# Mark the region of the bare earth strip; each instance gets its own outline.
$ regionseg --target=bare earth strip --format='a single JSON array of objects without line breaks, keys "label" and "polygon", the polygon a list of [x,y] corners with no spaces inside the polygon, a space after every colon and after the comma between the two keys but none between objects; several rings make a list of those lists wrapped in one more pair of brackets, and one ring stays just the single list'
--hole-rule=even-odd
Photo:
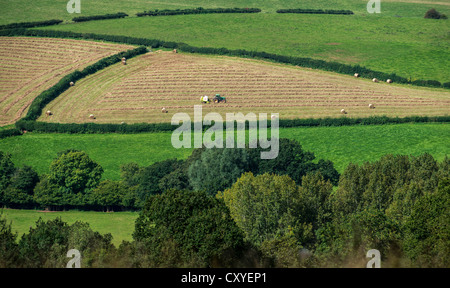
[{"label": "bare earth strip", "polygon": [[[44,110],[50,110],[55,114],[49,117],[41,116],[40,121],[71,123],[95,122],[100,123],[146,123],[170,122],[174,113],[181,112],[189,114],[193,120],[193,105],[200,105],[200,97],[204,95],[213,96],[218,93],[226,97],[227,103],[213,104],[203,104],[203,114],[210,112],[219,112],[225,120],[226,113],[279,113],[281,118],[357,117],[380,116],[419,116],[448,115],[450,104],[450,92],[443,89],[418,88],[404,85],[381,83],[374,83],[369,80],[331,73],[246,59],[223,57],[212,57],[164,52],[157,53],[153,52],[129,60],[127,65],[117,64],[79,81],[76,85],[68,90],[47,106]],[[343,115],[339,112],[344,108],[349,114]],[[374,104],[376,109],[369,109],[368,104]],[[169,113],[160,113],[164,106]],[[96,119],[89,119],[89,114],[94,114]]]},{"label": "bare earth strip", "polygon": [[2,60],[0,68],[0,126],[13,123],[22,117],[26,112],[28,107],[35,97],[58,82],[64,76],[78,69],[79,70],[105,57],[133,48],[132,46],[89,41],[62,39],[30,38],[31,37],[0,37],[0,49],[2,52]]}]

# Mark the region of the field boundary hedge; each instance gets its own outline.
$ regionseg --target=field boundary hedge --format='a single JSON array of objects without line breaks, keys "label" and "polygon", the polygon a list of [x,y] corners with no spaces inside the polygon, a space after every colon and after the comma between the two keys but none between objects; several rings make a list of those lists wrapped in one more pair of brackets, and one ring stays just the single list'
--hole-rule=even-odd
[{"label": "field boundary hedge", "polygon": [[306,14],[325,14],[344,15],[353,15],[354,13],[353,11],[349,10],[331,10],[313,9],[280,9],[275,12],[277,13],[287,13]]},{"label": "field boundary hedge", "polygon": [[207,9],[200,7],[199,8],[189,9],[178,9],[174,10],[166,9],[162,10],[146,11],[135,14],[139,17],[150,16],[167,16],[178,15],[201,14],[208,14],[239,13],[260,13],[262,9],[256,8],[213,8]]},{"label": "field boundary hedge", "polygon": [[[178,125],[171,125],[171,123],[146,123],[124,124],[108,124],[86,123],[79,124],[73,123],[66,124],[64,123],[56,123],[42,122],[22,119],[16,122],[16,128],[22,131],[32,131],[42,133],[86,134],[103,134],[107,133],[132,134],[162,132],[171,132],[178,128]],[[337,118],[318,118],[296,119],[279,119],[279,128],[310,127],[335,127],[342,126],[371,125],[401,124],[408,123],[450,123],[450,116],[437,116],[433,117],[423,116],[414,116],[401,118],[397,117],[377,116],[364,118],[349,118],[345,117]],[[203,125],[203,132],[212,127],[211,126]],[[268,119],[267,127],[271,128],[271,121]],[[194,123],[191,123],[191,128],[194,132]],[[237,124],[235,121],[235,130],[237,130]],[[246,128],[250,124],[246,121]]]},{"label": "field boundary hedge", "polygon": [[30,28],[47,26],[51,26],[59,24],[63,22],[63,20],[48,20],[44,21],[28,22],[12,23],[4,25],[0,25],[0,30],[11,29],[26,28]]},{"label": "field boundary hedge", "polygon": [[12,128],[10,129],[0,130],[0,139],[4,139],[5,138],[14,136],[18,136],[22,135],[22,131],[16,128]]},{"label": "field boundary hedge", "polygon": [[377,71],[358,65],[352,65],[316,59],[301,57],[287,56],[264,52],[242,50],[232,50],[225,48],[199,47],[192,46],[185,43],[165,41],[155,39],[139,38],[124,36],[107,35],[90,33],[83,33],[60,31],[46,30],[10,29],[8,30],[0,30],[0,36],[28,36],[58,38],[88,39],[105,41],[126,44],[147,46],[154,48],[162,48],[177,49],[183,52],[213,55],[221,55],[265,60],[302,67],[328,71],[348,75],[353,75],[357,72],[360,77],[370,79],[376,78],[381,81],[386,81],[390,79],[395,83],[406,84],[429,87],[450,89],[450,82],[442,84],[438,81],[434,80],[424,80],[420,79],[412,81],[404,77],[399,76],[394,73],[388,73]]},{"label": "field boundary hedge", "polygon": [[84,22],[98,20],[115,19],[128,17],[128,14],[121,12],[117,12],[119,13],[111,14],[100,15],[88,16],[84,16],[76,17],[71,20],[74,22]]}]

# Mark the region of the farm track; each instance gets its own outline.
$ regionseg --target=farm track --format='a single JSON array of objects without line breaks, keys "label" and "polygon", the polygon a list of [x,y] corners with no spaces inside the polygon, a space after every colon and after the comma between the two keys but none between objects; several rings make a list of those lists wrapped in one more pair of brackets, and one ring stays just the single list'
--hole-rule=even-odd
[{"label": "farm track", "polygon": [[101,59],[125,50],[132,49],[130,45],[121,45],[79,40],[35,38],[25,37],[0,37],[0,48],[3,53],[3,59],[0,71],[0,125],[7,125],[13,123],[23,117],[32,101],[43,91],[49,88],[58,82],[64,76],[78,69],[80,70],[89,65]]},{"label": "farm track", "polygon": [[[203,105],[204,114],[210,112],[219,112],[225,119],[225,113],[279,113],[281,118],[302,118],[341,117],[340,110],[345,109],[349,113],[344,117],[395,116],[402,117],[416,115],[448,115],[450,104],[450,93],[444,90],[423,88],[411,88],[407,86],[383,83],[373,83],[369,80],[275,64],[260,61],[221,57],[211,57],[163,52],[161,53],[149,53],[129,60],[128,65],[116,64],[82,80],[64,93],[46,107],[54,113],[52,117],[41,116],[40,121],[71,123],[91,122],[102,123],[170,122],[174,113],[183,112],[193,116],[193,106],[200,104],[199,98],[204,95],[214,96],[219,93],[227,98],[227,103],[216,104],[212,103]],[[166,114],[161,113],[162,106],[170,112]],[[96,120],[89,119],[89,114],[95,114]],[[370,103],[376,105],[375,109],[367,108]]]}]

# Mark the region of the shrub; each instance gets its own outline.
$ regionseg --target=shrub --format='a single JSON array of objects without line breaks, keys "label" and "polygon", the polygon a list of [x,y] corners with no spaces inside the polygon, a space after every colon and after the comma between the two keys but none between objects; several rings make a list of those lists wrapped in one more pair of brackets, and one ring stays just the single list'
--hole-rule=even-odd
[{"label": "shrub", "polygon": [[429,19],[447,19],[447,16],[444,14],[439,13],[438,11],[433,8],[429,10],[428,10],[425,15],[424,18]]}]

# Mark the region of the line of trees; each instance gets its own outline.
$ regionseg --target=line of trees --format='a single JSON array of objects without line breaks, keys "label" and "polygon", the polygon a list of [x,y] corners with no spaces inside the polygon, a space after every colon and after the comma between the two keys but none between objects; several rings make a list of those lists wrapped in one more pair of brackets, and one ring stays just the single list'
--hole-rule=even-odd
[{"label": "line of trees", "polygon": [[258,8],[211,8],[207,9],[200,7],[192,9],[178,9],[172,10],[168,9],[160,10],[157,9],[152,11],[152,10],[142,12],[135,14],[139,17],[148,16],[163,16],[178,15],[201,14],[225,13],[258,13],[262,10]]},{"label": "line of trees", "polygon": [[[101,235],[92,231],[86,223],[67,224],[58,219],[45,222],[40,220],[19,241],[6,220],[0,215],[0,267],[64,267],[67,260],[64,255],[70,249],[79,249],[83,256],[82,267],[353,267],[365,267],[367,250],[379,249],[383,267],[448,267],[450,248],[450,162],[448,158],[438,163],[429,153],[418,156],[387,155],[376,161],[360,165],[350,164],[339,178],[337,189],[319,168],[300,176],[289,169],[277,170],[285,163],[287,168],[296,163],[296,167],[305,172],[304,165],[312,167],[310,161],[302,161],[310,152],[300,151],[300,145],[285,140],[283,145],[286,155],[277,162],[258,163],[255,172],[244,172],[230,183],[221,179],[235,174],[223,173],[223,167],[216,170],[217,181],[227,187],[213,195],[209,189],[197,190],[188,169],[187,178],[181,180],[186,167],[208,168],[209,153],[215,153],[218,162],[229,161],[230,168],[235,167],[236,160],[246,154],[248,150],[218,151],[198,149],[185,161],[170,160],[143,168],[130,163],[123,171],[121,182],[104,182],[96,186],[120,198],[119,185],[137,186],[134,191],[148,195],[142,205],[131,242],[124,242],[117,248],[111,244],[111,234]],[[99,168],[85,157],[82,152],[71,151],[62,154],[53,162],[47,185],[62,185],[67,188],[79,190],[93,184],[87,178],[98,179]],[[85,159],[78,162],[89,168],[90,173],[81,172],[78,184],[68,166],[73,159]],[[297,159],[289,160],[287,155],[299,151]],[[267,173],[264,168],[273,167],[275,173]],[[6,167],[4,157],[0,161],[0,167]],[[103,192],[98,197],[111,198]],[[292,179],[301,177],[301,183]],[[0,184],[4,185],[4,176]]]},{"label": "line of trees", "polygon": [[314,153],[303,151],[301,145],[294,140],[280,139],[280,152],[278,158],[271,160],[260,160],[261,148],[232,149],[228,148],[220,149],[196,149],[188,159],[184,160],[170,159],[155,163],[147,167],[140,167],[135,163],[128,163],[121,166],[121,181],[102,180],[103,169],[84,152],[76,150],[60,151],[49,167],[49,173],[39,176],[31,167],[16,168],[13,163],[9,154],[0,153],[0,175],[2,180],[0,190],[0,206],[5,205],[12,208],[38,208],[52,210],[58,210],[74,208],[89,210],[127,210],[141,209],[151,195],[161,194],[165,191],[173,189],[188,189],[198,191],[203,191],[212,196],[230,187],[243,172],[251,172],[257,175],[271,172],[281,175],[288,175],[298,183],[301,183],[301,178],[309,172],[319,171],[336,186],[339,179],[339,175],[331,161],[321,159],[316,164]]},{"label": "line of trees", "polygon": [[62,38],[89,39],[121,43],[135,45],[142,45],[147,47],[177,49],[182,52],[205,54],[233,56],[247,58],[253,58],[266,60],[303,67],[328,71],[349,75],[353,75],[357,72],[361,77],[371,79],[376,78],[383,82],[389,79],[396,83],[442,88],[450,88],[450,82],[444,83],[434,80],[412,80],[399,76],[394,73],[386,73],[374,70],[358,65],[352,65],[309,58],[279,55],[271,53],[254,51],[249,51],[240,49],[236,50],[232,50],[225,48],[199,47],[192,46],[181,42],[170,42],[152,39],[130,37],[126,36],[102,35],[98,34],[69,32],[63,31],[15,29],[14,29],[0,30],[0,36],[17,36],[21,35],[28,36],[32,36]]},{"label": "line of trees", "polygon": [[354,13],[353,11],[349,10],[331,10],[313,9],[280,9],[275,12],[280,13],[287,13],[306,14],[329,14],[348,15],[353,15]]},{"label": "line of trees", "polygon": [[73,18],[72,21],[77,22],[84,22],[97,20],[116,19],[128,17],[128,14],[121,12],[117,12],[119,13],[111,14],[100,15],[88,16],[82,16]]}]

